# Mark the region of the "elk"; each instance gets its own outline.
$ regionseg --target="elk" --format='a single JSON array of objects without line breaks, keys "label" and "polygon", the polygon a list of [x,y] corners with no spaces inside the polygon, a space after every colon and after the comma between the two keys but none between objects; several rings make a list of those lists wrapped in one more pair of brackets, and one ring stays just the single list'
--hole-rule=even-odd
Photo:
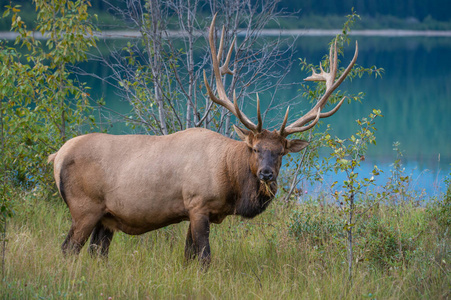
[{"label": "elk", "polygon": [[48,161],[54,163],[54,176],[59,193],[69,208],[72,219],[72,225],[62,246],[63,253],[79,253],[90,236],[89,252],[94,255],[107,256],[114,232],[118,230],[131,235],[137,235],[183,221],[190,221],[184,250],[186,259],[198,258],[202,263],[209,264],[211,255],[209,241],[210,223],[221,223],[227,215],[239,215],[246,218],[252,218],[265,211],[277,192],[277,179],[283,156],[290,152],[299,152],[309,143],[298,139],[288,140],[287,135],[305,131],[315,126],[319,119],[333,115],[342,105],[344,98],[329,112],[321,112],[330,96],[346,77],[355,63],[358,53],[357,43],[353,60],[336,81],[337,55],[336,43],[330,49],[330,72],[315,72],[304,80],[325,81],[326,91],[309,112],[291,124],[287,126],[288,108],[279,131],[270,131],[263,129],[259,101],[257,96],[257,125],[238,109],[235,93],[232,101],[228,98],[222,79],[225,74],[232,74],[228,66],[234,42],[228,52],[224,65],[219,66],[223,50],[224,28],[221,36],[219,54],[216,50],[214,35],[216,15],[212,21],[208,35],[217,96],[211,88],[204,73],[205,86],[211,100],[230,111],[247,129],[233,126],[241,141],[231,139],[220,134],[203,128],[192,128],[165,136],[88,134],[69,139],[56,153],[50,155]]}]

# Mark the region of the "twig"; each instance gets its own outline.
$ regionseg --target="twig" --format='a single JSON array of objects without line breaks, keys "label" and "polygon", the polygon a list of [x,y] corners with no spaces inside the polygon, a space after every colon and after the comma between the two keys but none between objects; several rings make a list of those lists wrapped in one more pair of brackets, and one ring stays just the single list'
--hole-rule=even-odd
[{"label": "twig", "polygon": [[[2,228],[2,282],[5,275],[5,271],[6,237],[6,224],[7,226],[6,216],[7,212],[6,211],[0,212],[0,216],[1,222],[0,224]],[[5,146],[4,137],[3,114],[3,101],[0,101],[0,125],[1,149],[2,157],[6,157],[4,155]],[[0,207],[1,208],[6,205],[6,164],[5,159],[2,159],[3,184],[2,193],[2,199]]]}]

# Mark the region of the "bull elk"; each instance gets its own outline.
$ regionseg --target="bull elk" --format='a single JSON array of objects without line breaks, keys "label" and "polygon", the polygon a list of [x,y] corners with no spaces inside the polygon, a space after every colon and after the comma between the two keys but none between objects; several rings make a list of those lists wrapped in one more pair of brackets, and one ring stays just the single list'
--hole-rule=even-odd
[{"label": "bull elk", "polygon": [[49,156],[49,162],[54,162],[54,176],[59,192],[69,209],[72,217],[72,225],[62,246],[63,253],[78,253],[92,234],[88,251],[92,254],[107,256],[110,243],[115,231],[119,230],[130,235],[137,235],[182,221],[190,221],[185,246],[185,258],[190,259],[197,257],[204,263],[210,263],[209,231],[211,223],[221,223],[227,215],[239,215],[250,219],[263,212],[269,205],[277,191],[277,179],[283,156],[290,152],[298,152],[309,144],[300,139],[288,140],[287,135],[305,131],[315,126],[319,119],[331,116],[340,108],[344,98],[329,112],[322,112],[329,97],[344,80],[354,65],[358,52],[357,43],[353,60],[336,81],[337,55],[336,43],[330,49],[330,72],[315,72],[304,80],[325,81],[327,90],[309,112],[287,127],[288,108],[279,131],[270,131],[263,129],[259,101],[257,96],[257,111],[258,121],[257,126],[238,108],[235,93],[232,101],[228,98],[221,77],[231,72],[228,67],[233,46],[229,49],[224,65],[219,67],[224,36],[224,28],[221,37],[219,53],[217,53],[214,38],[215,15],[210,26],[209,38],[217,95],[213,91],[204,75],[205,86],[211,100],[229,110],[247,129],[233,127],[241,141],[234,140],[207,129],[193,128],[165,136],[89,134],[76,137],[68,141],[55,153]]}]

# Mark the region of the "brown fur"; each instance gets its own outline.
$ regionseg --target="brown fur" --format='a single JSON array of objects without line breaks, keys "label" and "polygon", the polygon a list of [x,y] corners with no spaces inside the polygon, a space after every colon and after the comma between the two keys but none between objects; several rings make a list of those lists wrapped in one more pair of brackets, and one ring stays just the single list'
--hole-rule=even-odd
[{"label": "brown fur", "polygon": [[[190,221],[185,250],[186,257],[191,258],[197,255],[206,263],[210,261],[209,236],[209,223],[221,223],[226,216],[234,214],[252,218],[265,210],[277,191],[276,179],[280,168],[282,156],[290,151],[298,151],[306,146],[306,142],[296,140],[289,142],[275,132],[264,131],[255,135],[244,130],[236,129],[245,142],[232,140],[212,131],[196,128],[164,136],[149,136],[131,135],[117,136],[97,133],[80,136],[67,141],[58,152],[49,156],[48,161],[54,163],[54,177],[61,195],[68,205],[72,218],[72,226],[62,247],[64,253],[69,252],[78,253],[92,233],[90,252],[107,255],[113,233],[116,229],[132,235],[140,234],[182,221]],[[264,167],[275,176],[270,180],[262,181],[260,174]]]}]

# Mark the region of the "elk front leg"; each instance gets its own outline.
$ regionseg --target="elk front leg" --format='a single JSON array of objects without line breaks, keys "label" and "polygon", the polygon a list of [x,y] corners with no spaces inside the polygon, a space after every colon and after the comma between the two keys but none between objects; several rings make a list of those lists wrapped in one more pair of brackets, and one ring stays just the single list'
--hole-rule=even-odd
[{"label": "elk front leg", "polygon": [[210,225],[209,218],[204,215],[190,215],[190,221],[191,237],[188,233],[187,237],[187,241],[185,251],[185,256],[188,249],[188,254],[195,253],[191,257],[197,256],[199,260],[203,266],[209,266],[211,259],[211,255],[209,241],[209,235]]},{"label": "elk front leg", "polygon": [[185,259],[188,261],[194,259],[196,256],[196,250],[194,244],[194,242],[191,230],[191,224],[190,222],[189,227],[187,233],[185,247]]}]

